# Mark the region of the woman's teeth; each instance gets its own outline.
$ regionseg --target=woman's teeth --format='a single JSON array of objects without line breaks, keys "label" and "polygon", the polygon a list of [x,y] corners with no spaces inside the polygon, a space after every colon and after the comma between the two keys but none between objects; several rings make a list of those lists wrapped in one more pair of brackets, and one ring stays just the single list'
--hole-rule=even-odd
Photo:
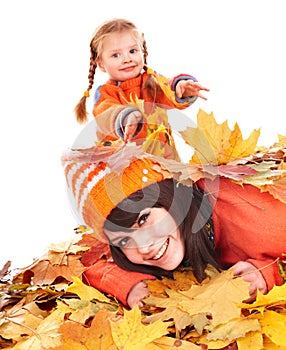
[{"label": "woman's teeth", "polygon": [[156,255],[156,256],[151,259],[153,260],[157,260],[161,258],[165,252],[168,246],[169,240],[169,238],[164,244]]}]

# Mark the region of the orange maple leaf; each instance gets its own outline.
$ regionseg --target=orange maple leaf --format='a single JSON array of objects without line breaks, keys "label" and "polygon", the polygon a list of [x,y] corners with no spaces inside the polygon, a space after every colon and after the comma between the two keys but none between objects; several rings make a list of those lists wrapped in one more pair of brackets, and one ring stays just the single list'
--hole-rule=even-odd
[{"label": "orange maple leaf", "polygon": [[110,325],[109,320],[115,316],[113,314],[102,308],[95,316],[89,328],[78,323],[69,321],[65,322],[59,329],[59,331],[62,335],[62,344],[56,347],[50,348],[45,350],[75,350],[98,349],[115,350],[119,349],[115,346],[112,338]]}]

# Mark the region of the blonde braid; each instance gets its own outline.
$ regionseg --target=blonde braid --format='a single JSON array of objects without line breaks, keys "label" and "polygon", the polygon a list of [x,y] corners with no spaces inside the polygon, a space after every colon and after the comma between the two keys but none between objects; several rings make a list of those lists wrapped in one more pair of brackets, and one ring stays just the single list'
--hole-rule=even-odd
[{"label": "blonde braid", "polygon": [[[157,80],[153,75],[149,75],[145,82],[144,87],[143,85],[142,89],[146,90],[148,95],[155,101],[157,93],[160,88],[159,84],[158,84]],[[148,67],[147,62],[148,53],[146,41],[144,38],[144,36],[142,33],[142,45],[144,61],[144,65],[143,69],[147,72]]]},{"label": "blonde braid", "polygon": [[76,117],[77,122],[81,124],[86,122],[88,118],[88,114],[86,110],[86,100],[90,95],[89,91],[91,90],[94,82],[94,77],[97,65],[96,61],[97,57],[97,53],[93,46],[93,39],[91,40],[90,47],[90,64],[88,77],[89,83],[88,87],[81,98],[77,105],[75,106],[74,110]]}]

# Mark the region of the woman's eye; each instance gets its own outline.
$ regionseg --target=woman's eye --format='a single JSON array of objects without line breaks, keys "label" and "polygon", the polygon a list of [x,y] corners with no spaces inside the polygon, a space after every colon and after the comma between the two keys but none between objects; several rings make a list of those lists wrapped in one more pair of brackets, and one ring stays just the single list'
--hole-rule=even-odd
[{"label": "woman's eye", "polygon": [[151,213],[145,213],[143,214],[139,217],[137,222],[139,226],[139,227],[143,225],[147,220],[150,214]]},{"label": "woman's eye", "polygon": [[118,242],[118,247],[122,248],[126,246],[129,240],[129,237],[126,237],[124,238]]}]

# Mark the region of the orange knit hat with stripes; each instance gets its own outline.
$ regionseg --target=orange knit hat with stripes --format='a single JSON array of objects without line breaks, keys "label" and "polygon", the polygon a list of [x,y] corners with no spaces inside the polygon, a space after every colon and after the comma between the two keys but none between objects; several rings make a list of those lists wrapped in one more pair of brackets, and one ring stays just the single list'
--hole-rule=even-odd
[{"label": "orange knit hat with stripes", "polygon": [[156,166],[156,162],[146,158],[134,159],[121,171],[115,170],[106,162],[83,162],[71,160],[65,163],[65,172],[73,211],[82,222],[81,223],[86,225],[93,229],[94,234],[102,237],[102,229],[104,222],[112,210],[125,198],[143,188],[164,179],[164,171],[160,172],[160,167]]}]

